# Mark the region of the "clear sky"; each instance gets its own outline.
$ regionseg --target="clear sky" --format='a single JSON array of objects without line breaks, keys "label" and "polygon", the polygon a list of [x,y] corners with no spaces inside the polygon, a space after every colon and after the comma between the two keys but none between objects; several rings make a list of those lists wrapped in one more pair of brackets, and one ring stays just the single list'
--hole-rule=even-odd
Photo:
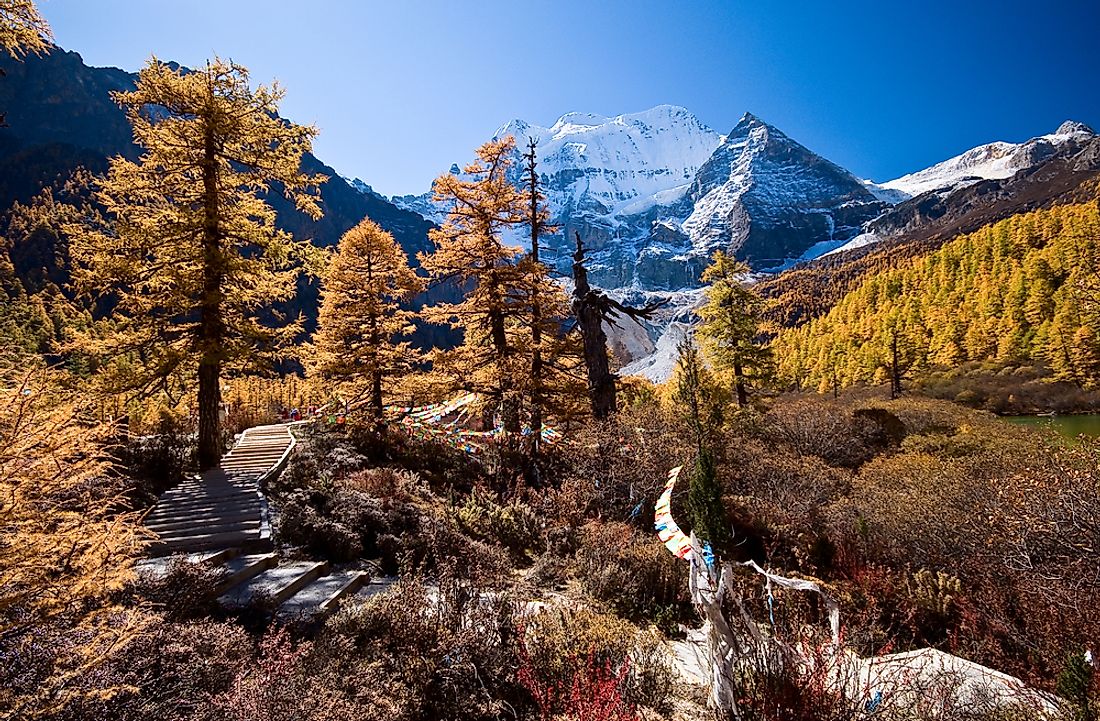
[{"label": "clear sky", "polygon": [[860,176],[881,181],[928,166],[978,144],[995,140],[1017,141],[1051,131],[1066,118],[1100,127],[1100,0],[867,2],[755,0],[560,0],[556,2],[386,0],[40,0],[60,46],[80,52],[87,63],[137,70],[151,54],[195,66],[216,53],[250,67],[255,81],[279,80],[288,88],[282,115],[321,128],[315,154],[346,176],[359,176],[385,194],[420,193],[453,162],[462,162],[503,123],[515,117],[546,126],[568,111],[588,111],[610,116],[667,103],[683,105],[716,130],[726,133],[747,110]]}]

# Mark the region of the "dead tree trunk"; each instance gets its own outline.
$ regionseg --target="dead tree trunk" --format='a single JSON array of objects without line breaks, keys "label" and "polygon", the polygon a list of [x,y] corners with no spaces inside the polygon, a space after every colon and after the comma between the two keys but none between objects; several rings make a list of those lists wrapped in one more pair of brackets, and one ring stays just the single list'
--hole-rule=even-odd
[{"label": "dead tree trunk", "polygon": [[587,372],[587,385],[593,416],[599,420],[606,420],[617,408],[616,401],[615,374],[611,371],[607,348],[607,338],[602,326],[604,315],[601,311],[600,294],[590,287],[584,265],[584,250],[580,235],[576,232],[576,250],[573,263],[574,291],[573,309],[583,340],[584,359]]},{"label": "dead tree trunk", "polygon": [[576,247],[573,266],[574,286],[572,307],[583,339],[584,358],[587,371],[589,397],[594,417],[599,420],[606,420],[617,408],[615,383],[616,375],[611,369],[607,349],[607,338],[603,328],[604,322],[616,326],[619,316],[625,316],[638,323],[651,318],[653,313],[666,301],[651,304],[639,309],[622,305],[590,286],[584,264],[584,248],[579,232],[575,231]]}]

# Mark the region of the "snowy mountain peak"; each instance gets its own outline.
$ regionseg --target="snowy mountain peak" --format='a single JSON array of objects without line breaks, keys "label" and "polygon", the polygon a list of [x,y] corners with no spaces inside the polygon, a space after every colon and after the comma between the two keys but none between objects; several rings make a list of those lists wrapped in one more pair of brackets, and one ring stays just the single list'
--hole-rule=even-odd
[{"label": "snowy mountain peak", "polygon": [[720,136],[681,106],[662,105],[641,112],[608,117],[592,113],[574,112],[563,115],[551,127],[542,127],[516,118],[498,129],[497,138],[511,133],[522,147],[528,137],[537,139],[540,171],[545,176],[552,212],[573,215],[581,211],[600,216],[617,213],[628,206],[632,208],[666,202],[669,191],[688,184],[719,143]]},{"label": "snowy mountain peak", "polygon": [[506,123],[497,130],[493,137],[502,138],[511,135],[516,139],[517,144],[521,144],[527,136],[530,124],[520,119],[513,119]]},{"label": "snowy mountain peak", "polygon": [[695,177],[691,191],[692,211],[679,226],[689,239],[693,254],[707,256],[715,248],[733,249],[742,257],[762,267],[781,265],[788,259],[799,258],[810,249],[827,250],[846,242],[857,234],[861,225],[879,212],[881,206],[857,178],[835,164],[819,156],[751,113],[746,113]]},{"label": "snowy mountain peak", "polygon": [[894,203],[931,191],[944,193],[985,180],[1009,178],[1021,170],[1034,167],[1051,157],[1064,142],[1085,141],[1096,135],[1094,131],[1083,123],[1066,120],[1054,133],[1035,137],[1020,143],[999,141],[978,146],[959,155],[925,169],[881,184],[868,184],[869,188],[879,197]]},{"label": "snowy mountain peak", "polygon": [[1081,134],[1094,135],[1096,134],[1092,128],[1085,124],[1077,121],[1067,120],[1061,124],[1053,135],[1059,135],[1066,136],[1081,133]]},{"label": "snowy mountain peak", "polygon": [[742,132],[757,127],[770,127],[768,124],[750,112],[745,112],[741,117],[734,129],[731,133]]},{"label": "snowy mountain peak", "polygon": [[554,124],[551,129],[555,134],[572,132],[589,128],[607,124],[611,119],[597,114],[580,112],[570,112],[560,117]]}]

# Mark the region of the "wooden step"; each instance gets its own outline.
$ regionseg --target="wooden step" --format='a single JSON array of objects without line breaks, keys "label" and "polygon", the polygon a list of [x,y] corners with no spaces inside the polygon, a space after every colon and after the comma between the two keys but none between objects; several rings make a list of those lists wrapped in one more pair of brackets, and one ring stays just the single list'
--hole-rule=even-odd
[{"label": "wooden step", "polygon": [[235,532],[252,532],[259,533],[262,520],[259,518],[202,525],[192,525],[181,528],[161,530],[153,528],[149,529],[157,534],[159,540],[168,543],[177,539],[193,537],[197,535],[214,535]]},{"label": "wooden step", "polygon": [[167,507],[180,508],[197,507],[214,503],[225,502],[259,500],[259,494],[258,489],[241,488],[230,492],[215,494],[198,493],[166,498],[159,501],[153,510],[157,511]]},{"label": "wooden step", "polygon": [[265,447],[243,449],[227,455],[222,458],[219,466],[224,467],[227,462],[247,460],[279,460],[286,452],[286,448],[280,447],[275,448]]},{"label": "wooden step", "polygon": [[218,590],[221,594],[265,571],[279,563],[277,553],[270,552],[238,556],[227,561],[222,566],[227,574]]},{"label": "wooden step", "polygon": [[182,520],[201,519],[213,517],[220,518],[248,515],[259,517],[263,511],[263,504],[257,501],[252,503],[236,503],[216,504],[187,508],[167,508],[155,515],[150,514],[145,520],[146,524],[150,526],[157,524],[170,523]]},{"label": "wooden step", "polygon": [[156,515],[168,509],[182,510],[187,509],[194,509],[221,504],[244,503],[252,502],[261,503],[260,494],[252,490],[240,491],[236,494],[212,497],[204,496],[198,496],[166,500],[158,503],[149,514]]},{"label": "wooden step", "polygon": [[202,515],[185,515],[177,517],[170,517],[160,520],[146,521],[146,527],[158,533],[169,531],[174,531],[185,528],[206,528],[211,525],[223,525],[233,523],[245,523],[254,522],[259,523],[262,514],[257,510],[245,510],[234,513],[210,513]]},{"label": "wooden step", "polygon": [[220,597],[220,602],[227,606],[238,607],[246,605],[261,595],[277,606],[327,571],[327,562],[298,561],[282,563],[259,574],[231,589]]},{"label": "wooden step", "polygon": [[278,610],[277,614],[284,619],[324,616],[328,615],[338,607],[342,600],[354,593],[369,580],[369,573],[351,570],[349,571],[338,571],[318,578],[306,586],[282,603]]},{"label": "wooden step", "polygon": [[229,546],[237,546],[250,550],[270,549],[272,545],[270,538],[263,534],[260,529],[245,531],[235,531],[207,534],[198,534],[190,536],[175,537],[168,540],[152,542],[148,548],[150,554],[159,555],[217,549]]}]

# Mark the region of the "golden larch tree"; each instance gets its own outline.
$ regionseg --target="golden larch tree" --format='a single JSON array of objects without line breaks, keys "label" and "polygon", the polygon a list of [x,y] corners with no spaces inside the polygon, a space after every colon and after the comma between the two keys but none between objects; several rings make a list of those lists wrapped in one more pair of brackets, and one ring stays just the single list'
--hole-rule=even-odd
[{"label": "golden larch tree", "polygon": [[48,48],[52,35],[49,27],[32,0],[0,0],[0,47],[15,57],[20,57],[30,53],[40,53]]},{"label": "golden larch tree", "polygon": [[530,137],[525,155],[523,191],[531,249],[518,263],[518,290],[526,305],[520,315],[521,323],[530,330],[523,338],[529,346],[525,349],[529,362],[529,374],[525,382],[530,434],[527,450],[531,461],[529,473],[537,484],[537,461],[542,438],[541,431],[549,414],[559,417],[575,415],[584,398],[583,365],[578,334],[565,333],[571,313],[570,301],[562,285],[552,278],[550,269],[540,258],[541,237],[559,230],[551,222],[537,164],[537,141]]},{"label": "golden larch tree", "polygon": [[414,313],[400,306],[423,289],[423,282],[410,267],[407,255],[391,234],[367,218],[345,234],[324,274],[318,329],[307,355],[307,367],[311,376],[336,383],[334,388],[348,403],[366,398],[376,429],[384,423],[383,411],[386,379],[409,369],[418,359],[418,353],[403,338],[412,333]]},{"label": "golden larch tree", "polygon": [[278,85],[250,87],[247,69],[217,58],[195,72],[175,67],[153,58],[140,72],[135,90],[113,95],[128,114],[141,155],[137,163],[115,156],[105,177],[98,180],[94,196],[107,222],[76,224],[69,228],[75,283],[80,290],[100,295],[112,309],[112,316],[99,333],[84,336],[83,348],[99,357],[121,359],[102,376],[109,391],[145,394],[188,385],[197,374],[199,461],[202,468],[216,464],[222,452],[219,416],[223,372],[267,369],[276,352],[294,337],[300,328],[272,311],[272,305],[291,298],[309,246],[276,227],[276,215],[263,194],[280,191],[315,219],[321,215],[312,192],[324,178],[301,172],[302,156],[309,151],[317,130],[280,119],[276,113],[284,92]]},{"label": "golden larch tree", "polygon": [[121,486],[111,474],[105,453],[114,429],[89,422],[91,408],[65,388],[59,373],[45,369],[34,357],[7,355],[0,359],[0,624],[0,694],[0,716],[7,718],[35,718],[53,713],[80,690],[81,676],[135,636],[143,620],[140,610],[118,606],[119,593],[133,578],[133,560],[141,551],[143,541],[137,514],[125,512]]},{"label": "golden larch tree", "polygon": [[503,244],[503,232],[526,221],[525,195],[509,180],[515,142],[511,136],[486,143],[477,150],[477,159],[463,169],[464,176],[442,174],[433,185],[435,199],[451,206],[446,223],[430,232],[435,252],[420,255],[420,263],[436,283],[451,282],[466,291],[462,301],[425,307],[423,315],[430,322],[447,324],[465,334],[462,346],[437,356],[436,365],[452,374],[462,388],[483,394],[489,401],[488,411],[501,411],[505,430],[512,435],[519,433],[523,381],[529,370],[519,352],[521,344],[519,319],[525,308],[525,299],[518,289],[520,273],[515,261],[523,250]]}]

